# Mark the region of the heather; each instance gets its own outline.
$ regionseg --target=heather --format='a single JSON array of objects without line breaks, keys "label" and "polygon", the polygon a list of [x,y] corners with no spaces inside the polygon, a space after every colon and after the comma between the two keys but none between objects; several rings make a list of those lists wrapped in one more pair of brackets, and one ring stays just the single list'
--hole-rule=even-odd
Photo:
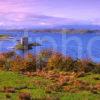
[{"label": "heather", "polygon": [[38,55],[28,54],[24,56],[20,56],[13,52],[4,53],[0,54],[0,99],[3,100],[8,100],[6,99],[15,100],[86,100],[99,100],[100,96],[100,64],[94,62],[89,59],[74,59],[70,57],[61,54],[61,53],[48,49],[50,50],[44,50],[37,54]]}]

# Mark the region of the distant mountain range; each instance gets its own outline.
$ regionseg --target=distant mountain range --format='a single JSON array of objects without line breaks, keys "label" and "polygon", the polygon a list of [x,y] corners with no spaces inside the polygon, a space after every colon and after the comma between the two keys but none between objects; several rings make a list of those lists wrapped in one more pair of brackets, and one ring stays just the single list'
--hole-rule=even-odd
[{"label": "distant mountain range", "polygon": [[[80,20],[76,20],[69,18],[64,18],[54,17],[42,15],[37,15],[29,13],[8,13],[6,14],[0,14],[0,29],[19,29],[28,28],[32,29],[37,28],[35,29],[40,28],[40,29],[43,28],[69,28],[73,27],[75,28],[79,28],[84,27],[82,28],[88,27],[92,28],[97,27],[95,28],[100,28],[99,25],[99,23],[100,21],[98,20],[89,21]],[[96,21],[98,22],[98,25],[94,25],[96,24]],[[4,16],[5,15],[7,16]]]}]

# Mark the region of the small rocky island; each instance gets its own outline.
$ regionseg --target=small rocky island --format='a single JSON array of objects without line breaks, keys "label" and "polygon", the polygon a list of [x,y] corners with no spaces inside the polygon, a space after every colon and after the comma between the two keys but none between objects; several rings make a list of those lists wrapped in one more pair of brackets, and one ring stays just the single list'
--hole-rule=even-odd
[{"label": "small rocky island", "polygon": [[33,46],[41,46],[41,44],[35,42],[31,43],[28,42],[28,37],[23,37],[22,39],[21,37],[21,42],[16,45],[15,48],[17,50],[28,50],[32,49]]},{"label": "small rocky island", "polygon": [[9,39],[10,37],[11,36],[7,35],[0,34],[0,40]]}]

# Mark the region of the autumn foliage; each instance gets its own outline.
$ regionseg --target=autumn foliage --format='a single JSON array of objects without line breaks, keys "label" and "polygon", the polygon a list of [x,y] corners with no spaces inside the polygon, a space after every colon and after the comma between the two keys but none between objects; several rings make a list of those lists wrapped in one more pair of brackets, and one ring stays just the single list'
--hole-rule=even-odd
[{"label": "autumn foliage", "polygon": [[37,70],[47,70],[47,71],[51,70],[55,70],[69,72],[69,71],[72,72],[91,72],[100,73],[100,64],[97,64],[93,62],[92,61],[87,59],[88,60],[76,59],[78,60],[73,59],[70,57],[65,56],[60,53],[52,51],[53,50],[44,50],[42,51],[38,54],[36,55],[28,54],[24,57],[19,56],[14,53],[6,53],[0,54],[0,69],[3,70],[21,71],[24,72],[26,71],[33,72]]}]

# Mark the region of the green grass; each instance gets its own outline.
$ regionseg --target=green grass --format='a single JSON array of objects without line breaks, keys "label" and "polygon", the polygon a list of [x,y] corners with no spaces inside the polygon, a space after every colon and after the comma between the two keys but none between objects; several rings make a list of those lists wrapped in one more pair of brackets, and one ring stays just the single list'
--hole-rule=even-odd
[{"label": "green grass", "polygon": [[99,78],[100,79],[100,74],[96,74],[88,73],[90,74],[86,75],[86,77],[82,77],[78,79],[81,80],[82,80],[94,85],[95,84],[100,83],[100,80],[95,80],[94,78]]},{"label": "green grass", "polygon": [[[58,97],[59,98],[62,100],[99,100],[100,98],[100,94],[94,94],[90,92],[86,91],[81,91],[78,93],[70,93],[62,91],[63,92],[57,92],[53,91],[52,93],[46,93],[45,90],[45,86],[53,83],[53,81],[48,79],[36,76],[32,77],[23,76],[23,75],[13,72],[11,72],[1,71],[0,74],[0,89],[2,89],[4,87],[15,87],[19,88],[17,87],[27,86],[28,88],[23,89],[15,91],[17,92],[16,93],[12,93],[8,94],[11,95],[11,99],[9,100],[18,100],[18,96],[20,92],[27,92],[31,94],[33,98],[38,98],[38,99],[47,97],[48,95],[50,98],[54,98],[52,100]],[[93,74],[89,75],[85,76],[87,77],[80,78],[78,79],[90,82],[94,84],[99,83],[100,83],[100,81],[97,81],[93,80],[93,77],[100,77],[100,75],[98,74],[91,75]],[[0,100],[7,100],[6,97],[6,93],[4,93],[0,92]]]},{"label": "green grass", "polygon": [[[11,94],[12,100],[18,100],[15,98],[18,98],[18,94],[21,92],[27,92],[31,94],[34,98],[42,98],[46,96],[45,92],[43,88],[44,87],[40,87],[42,85],[43,86],[47,84],[49,84],[50,81],[48,80],[46,80],[40,77],[28,77],[21,75],[17,73],[9,72],[1,71],[0,74],[0,89],[2,89],[4,87],[16,87],[14,88],[18,87],[16,88],[25,86],[29,87],[26,89],[22,89],[13,94]],[[5,93],[2,93],[1,91],[0,96],[0,100],[5,100]],[[41,83],[39,87],[37,85],[35,85],[34,81],[40,81]]]},{"label": "green grass", "polygon": [[86,91],[84,91],[80,93],[70,93],[64,94],[66,95],[62,97],[61,100],[100,100],[100,95],[90,93]]},{"label": "green grass", "polygon": [[6,72],[2,71],[4,72],[0,72],[0,88],[4,87],[5,86],[17,87],[20,86],[24,85],[28,85],[30,80],[29,79],[28,77],[25,77],[16,73],[10,72]]}]

